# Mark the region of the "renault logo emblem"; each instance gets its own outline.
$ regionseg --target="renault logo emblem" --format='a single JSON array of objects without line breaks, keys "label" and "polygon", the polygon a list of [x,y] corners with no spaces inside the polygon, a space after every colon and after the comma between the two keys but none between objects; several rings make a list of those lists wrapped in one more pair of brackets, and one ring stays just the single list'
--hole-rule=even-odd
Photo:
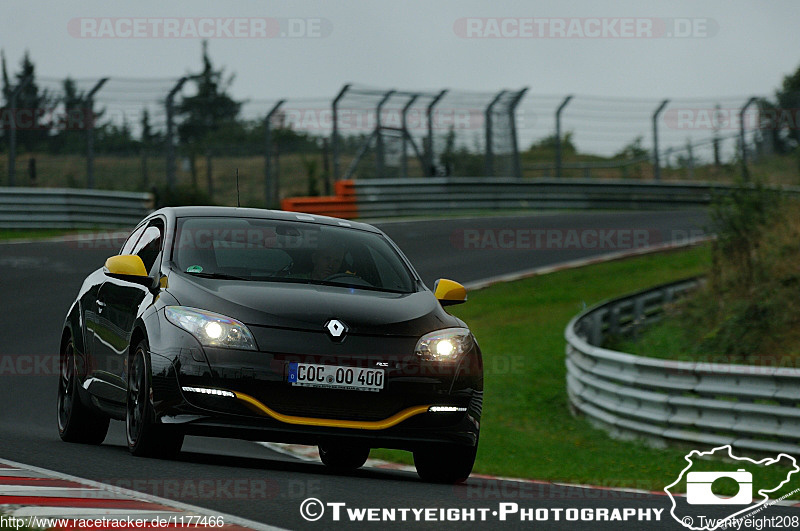
[{"label": "renault logo emblem", "polygon": [[334,340],[341,340],[347,330],[346,325],[342,322],[336,319],[332,319],[325,324],[325,328]]}]

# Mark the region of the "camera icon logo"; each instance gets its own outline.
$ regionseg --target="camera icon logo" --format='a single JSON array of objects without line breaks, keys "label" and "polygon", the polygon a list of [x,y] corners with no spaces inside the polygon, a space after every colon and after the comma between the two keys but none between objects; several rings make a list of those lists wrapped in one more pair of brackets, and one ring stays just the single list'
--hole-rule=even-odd
[{"label": "camera icon logo", "polygon": [[[689,472],[686,479],[687,483],[686,498],[688,503],[694,505],[744,505],[751,504],[753,500],[752,491],[752,474],[743,469],[739,469],[735,472]],[[713,493],[712,485],[717,479],[726,477],[732,479],[739,484],[739,491],[735,496],[728,498],[722,498]]]}]

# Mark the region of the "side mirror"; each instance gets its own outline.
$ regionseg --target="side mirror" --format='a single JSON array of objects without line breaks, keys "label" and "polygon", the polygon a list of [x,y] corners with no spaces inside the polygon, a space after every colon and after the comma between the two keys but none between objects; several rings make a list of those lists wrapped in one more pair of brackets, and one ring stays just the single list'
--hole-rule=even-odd
[{"label": "side mirror", "polygon": [[434,292],[435,296],[443,306],[453,305],[466,302],[467,298],[466,290],[463,285],[451,280],[445,279],[438,279],[434,285]]},{"label": "side mirror", "polygon": [[104,273],[110,277],[151,287],[154,283],[153,279],[149,277],[144,265],[140,257],[136,255],[120,255],[109,257],[106,261],[104,267]]}]

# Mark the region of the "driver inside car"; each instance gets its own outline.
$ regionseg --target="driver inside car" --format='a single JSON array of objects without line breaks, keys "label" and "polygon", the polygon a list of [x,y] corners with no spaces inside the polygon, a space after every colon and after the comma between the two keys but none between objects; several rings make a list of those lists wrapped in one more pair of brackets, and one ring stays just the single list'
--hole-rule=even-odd
[{"label": "driver inside car", "polygon": [[343,247],[333,243],[328,243],[312,253],[312,261],[313,267],[310,276],[311,280],[324,280],[340,272],[345,252]]}]

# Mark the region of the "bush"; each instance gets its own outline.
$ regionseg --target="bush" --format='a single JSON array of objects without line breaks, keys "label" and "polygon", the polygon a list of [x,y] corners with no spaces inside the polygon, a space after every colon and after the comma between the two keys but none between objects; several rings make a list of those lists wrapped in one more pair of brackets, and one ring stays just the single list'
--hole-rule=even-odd
[{"label": "bush", "polygon": [[777,192],[757,185],[741,185],[732,192],[715,199],[711,215],[718,238],[712,245],[712,263],[707,285],[692,297],[667,310],[669,318],[686,337],[679,345],[697,358],[720,357],[736,363],[755,363],[800,355],[800,303],[798,299],[800,280],[800,212],[797,201],[787,199]]}]

